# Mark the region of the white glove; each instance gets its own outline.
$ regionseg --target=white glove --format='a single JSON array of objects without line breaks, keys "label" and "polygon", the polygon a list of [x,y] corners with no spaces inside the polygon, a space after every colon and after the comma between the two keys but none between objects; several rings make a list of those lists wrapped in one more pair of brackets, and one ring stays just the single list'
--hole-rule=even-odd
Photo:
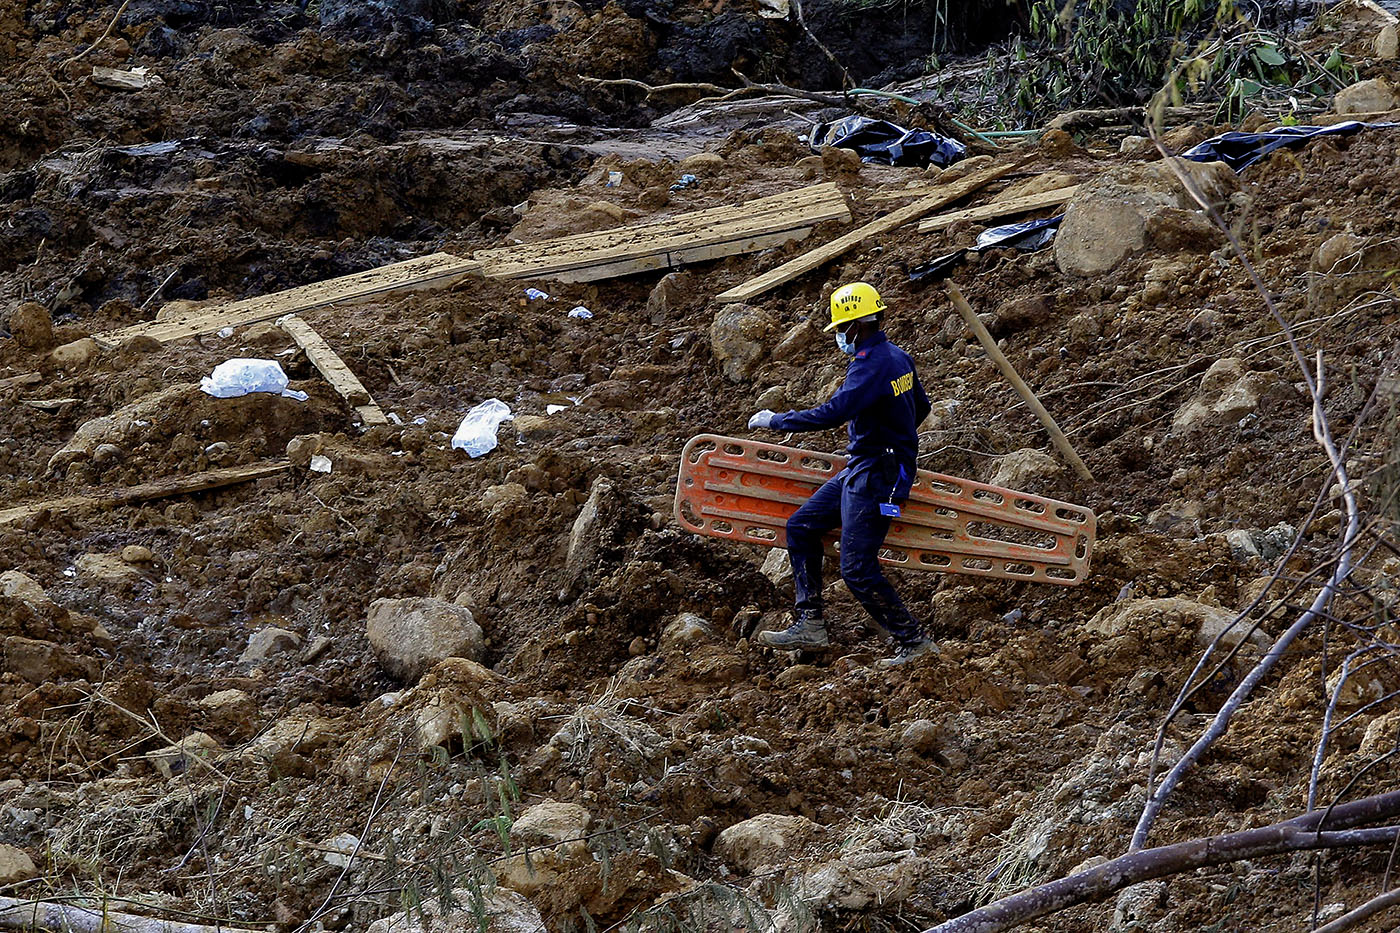
[{"label": "white glove", "polygon": [[765,409],[756,413],[748,420],[748,429],[763,428],[770,428],[773,421],[777,414],[771,410]]}]

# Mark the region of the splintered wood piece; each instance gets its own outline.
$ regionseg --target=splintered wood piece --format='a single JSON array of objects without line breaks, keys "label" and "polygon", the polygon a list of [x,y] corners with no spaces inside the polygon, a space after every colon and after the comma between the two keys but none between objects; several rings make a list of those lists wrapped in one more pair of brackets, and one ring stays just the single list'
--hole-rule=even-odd
[{"label": "splintered wood piece", "polygon": [[808,236],[815,224],[830,220],[849,222],[852,218],[844,196],[834,183],[827,183],[750,201],[741,205],[712,208],[651,222],[503,248],[477,251],[473,257],[482,263],[482,275],[492,278],[546,278],[569,282],[593,281],[654,270],[677,268],[686,264],[759,250]]},{"label": "splintered wood piece", "polygon": [[216,331],[226,327],[237,327],[334,305],[347,305],[371,300],[399,292],[446,288],[460,280],[479,271],[480,263],[443,253],[431,255],[321,282],[208,308],[181,317],[142,323],[95,335],[94,340],[105,346],[114,346],[131,337],[149,336],[163,343]]},{"label": "splintered wood piece", "polygon": [[[1096,516],[1081,506],[920,469],[899,517],[894,518],[880,553],[881,562],[906,569],[975,575],[1074,586],[1087,577],[1095,535]],[[688,442],[682,453],[675,503],[676,520],[689,532],[771,547],[786,547],[786,520],[823,484],[845,468],[845,457],[737,438],[701,434]],[[834,553],[839,531],[828,537],[828,550]]]},{"label": "splintered wood piece", "polygon": [[214,489],[251,481],[283,472],[291,468],[290,462],[284,460],[267,463],[244,465],[191,474],[173,476],[134,486],[112,488],[89,494],[54,498],[0,510],[0,526],[7,525],[44,512],[63,512],[85,507],[112,507]]},{"label": "splintered wood piece", "polygon": [[992,167],[950,184],[943,190],[898,209],[776,267],[770,271],[726,291],[715,297],[718,302],[747,302],[818,267],[856,247],[869,238],[891,231],[936,209],[965,197],[1017,168],[1019,164],[1014,162]]}]

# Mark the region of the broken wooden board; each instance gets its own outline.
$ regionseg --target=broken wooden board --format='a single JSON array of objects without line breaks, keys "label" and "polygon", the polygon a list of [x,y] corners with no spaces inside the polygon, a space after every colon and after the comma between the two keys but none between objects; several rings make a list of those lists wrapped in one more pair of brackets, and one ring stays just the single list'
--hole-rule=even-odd
[{"label": "broken wooden board", "polygon": [[980,206],[938,215],[921,221],[917,232],[926,233],[940,230],[962,221],[982,221],[1000,218],[1061,205],[1070,200],[1079,189],[1079,185],[1074,185],[1039,193],[1026,195]]},{"label": "broken wooden board", "polygon": [[[908,569],[1004,578],[1073,586],[1087,578],[1095,536],[1095,514],[1081,506],[920,469],[899,517],[893,520],[880,552],[880,562]],[[693,533],[771,547],[786,547],[786,521],[819,487],[842,470],[847,458],[745,439],[702,434],[690,440],[682,452],[674,511],[679,525]],[[828,553],[835,553],[837,531],[827,538]]]},{"label": "broken wooden board", "polygon": [[744,204],[701,210],[658,221],[504,248],[477,251],[473,257],[482,263],[481,273],[486,277],[515,279],[546,278],[567,282],[586,282],[663,269],[674,269],[692,263],[759,250],[807,237],[816,224],[833,220],[848,224],[852,218],[845,197],[835,183],[826,183],[750,201]]},{"label": "broken wooden board", "polygon": [[332,387],[360,416],[365,427],[388,424],[387,418],[358,378],[320,335],[300,318],[295,315],[289,315],[278,319],[277,323],[305,353],[308,359]]},{"label": "broken wooden board", "polygon": [[92,494],[61,497],[0,510],[0,527],[46,512],[64,512],[86,507],[112,507],[205,491],[251,481],[284,472],[291,468],[290,462],[284,461],[246,465],[213,470],[200,473],[169,477],[140,485],[111,489]]},{"label": "broken wooden board", "polygon": [[203,309],[181,317],[142,323],[94,335],[98,343],[110,347],[136,336],[149,336],[163,343],[216,331],[226,327],[237,327],[334,305],[345,305],[368,301],[398,292],[445,288],[479,271],[480,263],[445,253],[431,255],[266,295]]},{"label": "broken wooden board", "polygon": [[854,248],[867,239],[891,231],[936,209],[965,197],[1017,168],[1018,162],[992,167],[947,185],[946,189],[898,209],[744,283],[722,293],[714,299],[719,302],[747,302],[820,266]]}]

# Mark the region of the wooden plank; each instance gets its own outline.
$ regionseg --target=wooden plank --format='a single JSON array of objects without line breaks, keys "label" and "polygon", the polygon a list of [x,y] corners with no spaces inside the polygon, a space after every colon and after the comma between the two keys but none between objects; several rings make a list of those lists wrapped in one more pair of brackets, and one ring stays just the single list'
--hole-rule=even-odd
[{"label": "wooden plank", "polygon": [[936,231],[961,221],[978,221],[994,219],[1060,205],[1071,199],[1078,189],[1078,184],[1045,192],[1037,193],[939,215],[923,220],[918,227],[918,232],[925,233]]},{"label": "wooden plank", "polygon": [[805,236],[816,223],[828,220],[847,222],[852,218],[844,197],[834,184],[815,186],[816,192],[804,188],[800,201],[792,193],[759,200],[767,205],[750,212],[734,208],[711,209],[663,221],[498,250],[479,251],[474,256],[483,262],[482,275],[494,278],[553,278],[565,281],[590,281],[675,265],[750,251]]},{"label": "wooden plank", "polygon": [[784,215],[796,210],[803,210],[820,205],[845,204],[844,196],[836,183],[823,183],[756,199],[736,205],[724,205],[605,230],[570,235],[537,242],[476,251],[474,257],[485,262],[500,261],[501,257],[545,257],[562,250],[573,252],[596,252],[613,248],[619,241],[652,239],[659,231],[683,237],[689,234],[704,233],[716,227],[751,219]]},{"label": "wooden plank", "polygon": [[319,334],[296,315],[289,315],[277,320],[277,325],[288,334],[305,353],[308,359],[338,394],[352,407],[364,405],[372,401],[370,394],[357,377]]},{"label": "wooden plank", "polygon": [[306,354],[308,359],[340,396],[355,410],[365,427],[388,424],[387,418],[358,378],[318,333],[295,314],[278,319],[278,324]]},{"label": "wooden plank", "polygon": [[716,301],[725,302],[749,301],[820,266],[852,249],[871,237],[891,231],[934,210],[968,195],[1019,167],[1019,161],[994,166],[947,186],[945,190],[896,210],[844,235],[717,296]]},{"label": "wooden plank", "polygon": [[0,526],[7,525],[44,512],[63,512],[85,507],[113,507],[209,490],[251,481],[284,472],[291,468],[290,462],[284,460],[265,463],[230,467],[193,474],[174,476],[135,486],[114,488],[91,494],[61,497],[0,510]]},{"label": "wooden plank", "polygon": [[367,301],[398,292],[445,288],[480,270],[480,263],[445,253],[431,255],[274,293],[201,310],[193,314],[168,320],[147,322],[95,335],[94,339],[106,346],[114,346],[131,337],[149,335],[162,343],[212,332],[227,327],[236,327],[334,305],[344,305]]}]

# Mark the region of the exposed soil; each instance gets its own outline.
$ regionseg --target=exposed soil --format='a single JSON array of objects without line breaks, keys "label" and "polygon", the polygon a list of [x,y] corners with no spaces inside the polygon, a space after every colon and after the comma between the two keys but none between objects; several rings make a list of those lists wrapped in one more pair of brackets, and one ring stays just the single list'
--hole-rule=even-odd
[{"label": "exposed soil", "polygon": [[[820,87],[832,79],[798,27],[720,4],[367,4],[271,5],[135,0],[88,55],[116,8],[1,0],[0,153],[0,312],[37,300],[54,319],[52,336],[12,327],[0,344],[0,378],[38,371],[43,381],[0,388],[0,505],[15,504],[284,456],[292,439],[313,435],[333,466],[131,507],[47,512],[0,529],[0,569],[26,573],[45,594],[0,587],[0,841],[28,851],[41,875],[14,888],[22,896],[104,892],[137,911],[348,931],[482,877],[527,895],[551,930],[594,929],[918,929],[1125,847],[1143,803],[1152,737],[1202,649],[1193,615],[1165,610],[1105,629],[1120,601],[1175,598],[1234,612],[1251,602],[1282,550],[1252,556],[1226,533],[1304,529],[1285,574],[1303,575],[1335,549],[1340,511],[1327,497],[1308,525],[1326,470],[1294,362],[1240,265],[1213,235],[1186,228],[1097,278],[1066,276],[1050,251],[976,254],[954,277],[1089,463],[1097,482],[1040,472],[1026,489],[1092,507],[1100,523],[1090,580],[1073,588],[906,572],[895,582],[943,650],[893,673],[872,666],[887,648],[838,581],[828,588],[837,650],[820,659],[765,652],[749,641],[759,626],[783,625],[790,589],[761,572],[766,552],[682,533],[670,516],[680,447],[699,432],[740,433],[753,410],[813,405],[841,378],[845,362],[818,330],[831,289],[856,278],[876,283],[893,310],[887,332],[913,355],[936,408],[922,438],[922,467],[987,481],[1012,451],[1046,447],[1044,434],[949,306],[942,289],[909,283],[909,269],[972,241],[980,226],[884,235],[759,301],[779,322],[751,379],[726,380],[711,349],[712,296],[846,229],[827,223],[807,242],[696,266],[658,289],[659,273],[587,285],[536,282],[550,297],[526,301],[523,283],[486,280],[306,315],[399,423],[365,431],[280,329],[266,324],[164,345],[138,340],[60,368],[51,347],[154,316],[167,303],[243,298],[443,249],[457,252],[653,219],[836,179],[861,223],[891,207],[866,195],[926,178],[918,169],[816,167],[788,124],[684,134],[549,129],[560,121],[638,126],[666,104],[583,87],[576,75],[715,81],[737,66]],[[1383,262],[1400,206],[1400,135],[1381,129],[1315,143],[1245,170],[1225,210],[1308,353],[1326,349],[1332,430],[1346,437],[1395,353],[1400,307]],[[1158,843],[1267,823],[1301,811],[1324,695],[1322,630],[1304,638],[1173,799],[1152,837]],[[1181,876],[1115,920],[1113,903],[1069,910],[1041,930],[1300,930],[1313,909],[1313,862],[1301,857],[1259,859]],[[487,638],[481,665],[448,659],[414,685],[391,680],[370,651],[365,620],[373,600],[432,596],[470,609]],[[544,799],[582,804],[594,819],[585,847],[538,850],[549,883],[523,883],[503,826]],[[1113,137],[1048,135],[999,189],[1051,171],[1086,180],[1128,161]],[[756,814],[802,815],[824,828],[771,861],[739,866],[715,844],[718,832]],[[1248,415],[1173,432],[1173,420],[1222,358],[1239,358],[1259,391]],[[231,356],[278,358],[308,401],[262,395],[220,401],[198,391],[199,379]],[[862,80],[889,70],[852,50],[929,32],[896,29],[898,7],[877,8],[869,35],[840,44],[836,6],[809,7],[808,20]],[[502,426],[497,450],[473,460],[447,443],[468,408],[494,396],[534,422]],[[1259,652],[1247,648],[1167,731],[1166,759],[1180,755]],[[1386,868],[1384,850],[1327,859],[1321,902],[1356,901]],[[1335,737],[1321,790],[1333,795],[1372,757],[1375,711]],[[1372,250],[1372,274],[1322,275],[1314,255],[1341,231]],[[92,66],[149,67],[165,84],[127,93],[86,82]],[[250,637],[272,625],[296,634],[301,646],[243,661]],[[1366,478],[1386,443],[1371,418],[1348,453]],[[570,537],[582,511],[597,512],[588,561],[571,573]],[[841,871],[839,893],[796,908],[818,865]],[[724,159],[675,192],[680,157],[707,148]],[[195,732],[208,737],[207,757],[150,755]],[[693,642],[661,637],[682,612],[705,624]],[[347,832],[363,846],[349,869],[325,858]],[[1367,770],[1361,792],[1394,786],[1391,762]],[[1173,135],[1178,148],[1230,127],[1186,126]],[[844,439],[834,431],[798,442],[835,451]],[[1293,617],[1280,610],[1262,624],[1273,636]],[[1378,669],[1375,690],[1400,689]]]}]

